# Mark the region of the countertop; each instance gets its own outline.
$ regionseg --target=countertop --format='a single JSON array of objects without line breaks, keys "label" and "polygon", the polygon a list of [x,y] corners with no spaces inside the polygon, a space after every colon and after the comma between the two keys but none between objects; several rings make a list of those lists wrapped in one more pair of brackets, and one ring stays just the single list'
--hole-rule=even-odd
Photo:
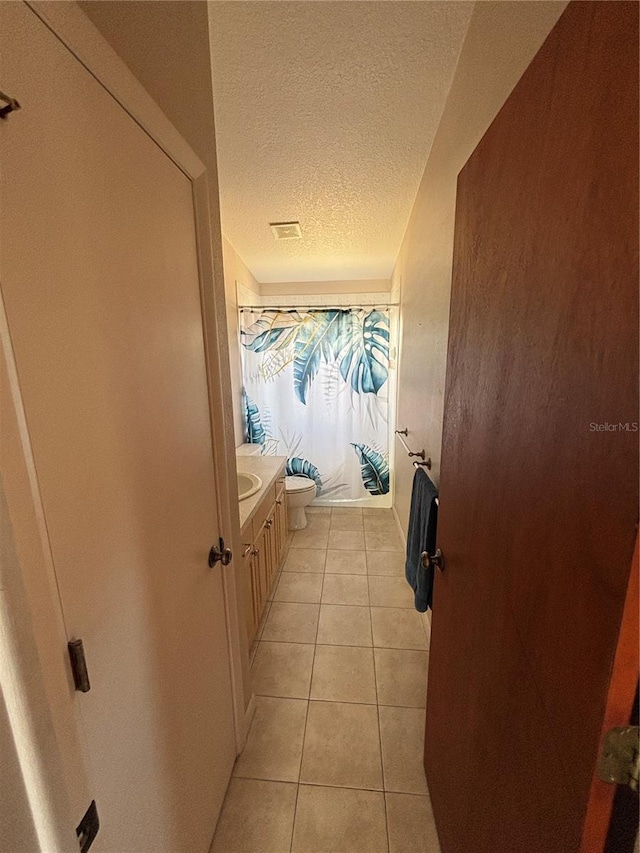
[{"label": "countertop", "polygon": [[277,478],[283,475],[287,460],[287,456],[256,456],[236,455],[237,471],[252,473],[260,477],[262,481],[262,487],[256,494],[239,502],[240,525],[241,529],[248,524],[267,491],[274,483]]}]

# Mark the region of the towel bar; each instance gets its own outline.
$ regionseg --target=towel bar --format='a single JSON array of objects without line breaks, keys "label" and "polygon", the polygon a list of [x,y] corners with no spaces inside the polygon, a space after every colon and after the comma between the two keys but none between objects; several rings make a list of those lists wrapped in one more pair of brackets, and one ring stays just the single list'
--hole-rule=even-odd
[{"label": "towel bar", "polygon": [[424,461],[420,462],[414,461],[414,466],[424,466],[430,470],[432,465],[430,457],[426,459],[426,454],[424,449],[418,452],[411,451],[403,436],[408,436],[408,429],[406,428],[403,430],[394,430],[404,448],[407,452],[409,457],[419,457]]}]

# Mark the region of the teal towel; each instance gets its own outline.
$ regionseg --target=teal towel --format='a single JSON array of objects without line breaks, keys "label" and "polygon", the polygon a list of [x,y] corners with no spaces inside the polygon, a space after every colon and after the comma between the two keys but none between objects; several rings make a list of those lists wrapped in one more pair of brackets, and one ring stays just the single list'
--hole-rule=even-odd
[{"label": "teal towel", "polygon": [[433,591],[433,566],[423,568],[421,558],[422,552],[426,550],[430,554],[435,554],[438,504],[435,502],[439,492],[422,467],[417,467],[414,476],[407,539],[407,549],[405,569],[406,579],[414,591],[416,611],[423,612],[432,607]]}]

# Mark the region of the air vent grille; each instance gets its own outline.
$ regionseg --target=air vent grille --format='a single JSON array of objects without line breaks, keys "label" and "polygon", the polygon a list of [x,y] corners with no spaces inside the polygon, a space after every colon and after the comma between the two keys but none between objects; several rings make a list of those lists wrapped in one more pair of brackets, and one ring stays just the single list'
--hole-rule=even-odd
[{"label": "air vent grille", "polygon": [[270,227],[275,239],[279,240],[302,239],[302,233],[300,224],[297,220],[290,222],[282,222],[270,223]]}]

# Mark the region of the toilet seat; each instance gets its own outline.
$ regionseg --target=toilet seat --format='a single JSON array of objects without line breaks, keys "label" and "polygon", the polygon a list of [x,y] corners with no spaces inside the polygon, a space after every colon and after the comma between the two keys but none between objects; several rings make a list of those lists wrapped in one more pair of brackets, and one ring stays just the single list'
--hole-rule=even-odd
[{"label": "toilet seat", "polygon": [[315,493],[316,487],[315,482],[309,478],[300,476],[285,476],[285,488],[287,492],[298,493],[313,490]]}]

